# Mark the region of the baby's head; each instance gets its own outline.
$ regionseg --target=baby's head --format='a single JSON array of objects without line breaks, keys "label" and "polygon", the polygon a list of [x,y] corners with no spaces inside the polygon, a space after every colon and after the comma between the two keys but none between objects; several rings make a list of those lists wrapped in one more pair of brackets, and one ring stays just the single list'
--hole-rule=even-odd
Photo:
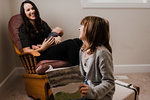
[{"label": "baby's head", "polygon": [[58,27],[56,27],[52,29],[52,32],[56,32],[59,36],[63,36],[64,32],[63,32],[62,28]]}]

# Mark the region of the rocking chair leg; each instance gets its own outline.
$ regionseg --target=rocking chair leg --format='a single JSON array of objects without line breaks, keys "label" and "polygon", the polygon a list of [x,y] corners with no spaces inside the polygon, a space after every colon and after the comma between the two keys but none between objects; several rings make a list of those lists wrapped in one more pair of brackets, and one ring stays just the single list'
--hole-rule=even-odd
[{"label": "rocking chair leg", "polygon": [[29,96],[34,97],[32,98],[36,99],[40,98],[40,100],[49,100],[50,96],[51,98],[52,91],[48,83],[48,81],[47,76],[43,76],[32,74],[25,74],[24,77],[26,91],[28,95]]}]

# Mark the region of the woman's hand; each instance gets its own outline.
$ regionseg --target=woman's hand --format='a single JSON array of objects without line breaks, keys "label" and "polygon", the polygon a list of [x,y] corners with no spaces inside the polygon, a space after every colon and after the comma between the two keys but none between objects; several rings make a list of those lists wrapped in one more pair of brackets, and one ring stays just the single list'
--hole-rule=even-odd
[{"label": "woman's hand", "polygon": [[55,38],[51,36],[48,40],[45,39],[40,47],[38,51],[44,51],[51,46],[52,46],[55,41]]},{"label": "woman's hand", "polygon": [[82,84],[79,86],[79,90],[81,94],[81,96],[86,96],[88,92],[88,85],[84,84]]},{"label": "woman's hand", "polygon": [[48,40],[45,39],[42,44],[43,45],[37,44],[39,45],[32,45],[32,48],[28,47],[23,48],[24,53],[25,52],[29,52],[34,51],[43,52],[44,51],[55,43],[55,38],[51,36]]}]

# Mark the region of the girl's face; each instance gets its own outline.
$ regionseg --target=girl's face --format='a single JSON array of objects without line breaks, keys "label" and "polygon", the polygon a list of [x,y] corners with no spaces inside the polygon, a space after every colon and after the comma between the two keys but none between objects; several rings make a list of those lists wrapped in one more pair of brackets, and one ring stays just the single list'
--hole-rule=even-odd
[{"label": "girl's face", "polygon": [[84,27],[85,26],[81,25],[78,30],[80,31],[79,39],[84,41],[85,40],[85,36],[84,31],[83,32]]},{"label": "girl's face", "polygon": [[30,3],[26,3],[25,2],[24,7],[25,14],[29,20],[35,20],[36,19],[35,14],[35,10],[31,4]]}]

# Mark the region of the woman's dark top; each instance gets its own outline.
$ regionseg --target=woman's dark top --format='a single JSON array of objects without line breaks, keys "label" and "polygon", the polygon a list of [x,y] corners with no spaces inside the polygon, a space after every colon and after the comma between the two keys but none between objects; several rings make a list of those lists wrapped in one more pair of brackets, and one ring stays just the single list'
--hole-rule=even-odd
[{"label": "woman's dark top", "polygon": [[23,24],[20,26],[19,30],[19,34],[20,40],[22,44],[22,48],[27,47],[31,47],[32,45],[43,44],[41,43],[45,40],[44,39],[48,37],[49,33],[51,33],[51,29],[46,22],[42,21],[42,23],[43,31],[41,32],[34,32],[31,34],[32,33],[27,33]]}]

